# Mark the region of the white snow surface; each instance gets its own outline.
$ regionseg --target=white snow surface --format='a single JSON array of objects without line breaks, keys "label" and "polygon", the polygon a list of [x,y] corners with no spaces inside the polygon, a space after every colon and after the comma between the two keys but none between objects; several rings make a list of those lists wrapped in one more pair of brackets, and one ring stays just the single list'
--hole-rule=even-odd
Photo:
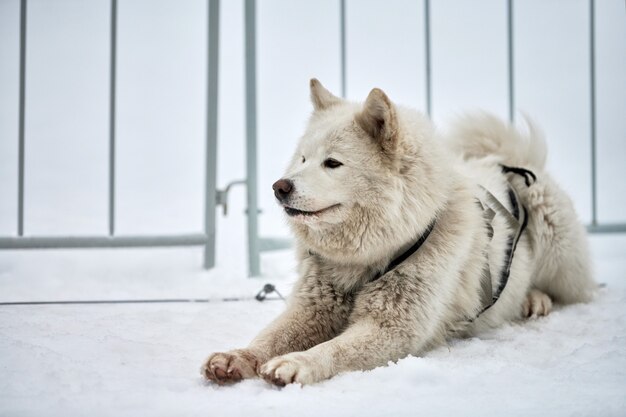
[{"label": "white snow surface", "polygon": [[183,415],[330,416],[337,415],[384,416],[422,415],[437,416],[541,415],[550,416],[626,416],[626,267],[623,236],[592,237],[598,281],[608,284],[591,304],[558,307],[548,317],[509,324],[471,339],[456,340],[421,357],[409,357],[371,371],[346,373],[312,386],[287,386],[282,390],[256,379],[225,387],[205,383],[199,375],[200,364],[210,352],[245,346],[255,334],[284,308],[283,301],[217,301],[225,297],[251,297],[267,281],[273,282],[285,294],[295,278],[291,250],[264,256],[264,279],[242,279],[231,266],[200,273],[201,256],[197,249],[112,251],[0,252],[0,300],[99,299],[176,297],[211,298],[209,303],[0,306],[0,415],[124,416]]},{"label": "white snow surface", "polygon": [[[202,303],[63,305],[0,305],[0,416],[294,415],[303,416],[480,416],[601,416],[626,415],[626,236],[592,236],[597,281],[607,283],[593,303],[558,308],[546,318],[507,325],[469,340],[456,340],[420,358],[410,357],[373,371],[348,373],[313,386],[276,388],[256,379],[225,388],[204,383],[198,372],[202,361],[213,351],[242,347],[285,307],[282,301],[253,302],[254,294],[268,281],[287,295],[296,277],[292,251],[263,254],[261,279],[247,279],[244,188],[238,187],[229,195],[229,217],[218,215],[216,269],[202,271],[202,248],[26,251],[0,251],[0,302],[67,300],[210,299]],[[116,144],[116,235],[197,233],[203,224],[205,116],[206,1],[139,0],[120,3]],[[25,236],[107,235],[108,35],[108,1],[83,1],[28,1],[26,115]],[[284,236],[287,232],[270,186],[279,177],[309,114],[308,79],[315,75],[334,91],[340,91],[337,1],[299,2],[272,0],[258,8],[259,194],[261,236]],[[551,151],[550,169],[571,194],[584,222],[590,221],[590,166],[586,2],[516,2],[516,106],[534,116],[546,131]],[[507,112],[504,2],[432,2],[433,114],[439,126],[462,107],[481,107],[504,116]],[[422,31],[419,24],[423,2],[405,1],[362,1],[347,10],[347,98],[362,100],[373,86],[383,87],[397,102],[424,109]],[[597,85],[598,217],[601,222],[624,222],[624,116],[624,48],[623,1],[596,1]],[[245,177],[245,139],[243,2],[221,2],[218,185]],[[17,235],[19,0],[0,2],[0,237]],[[371,56],[385,56],[394,66],[375,64]]]}]

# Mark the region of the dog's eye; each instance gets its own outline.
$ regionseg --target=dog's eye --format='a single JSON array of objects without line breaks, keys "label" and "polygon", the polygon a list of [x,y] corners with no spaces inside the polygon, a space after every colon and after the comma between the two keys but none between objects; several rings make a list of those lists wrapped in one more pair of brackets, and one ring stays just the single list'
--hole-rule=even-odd
[{"label": "dog's eye", "polygon": [[306,159],[303,155],[302,157],[302,162],[303,164],[306,160]]},{"label": "dog's eye", "polygon": [[336,168],[337,168],[343,165],[342,163],[334,159],[330,158],[328,158],[323,162],[324,167],[333,169]]}]

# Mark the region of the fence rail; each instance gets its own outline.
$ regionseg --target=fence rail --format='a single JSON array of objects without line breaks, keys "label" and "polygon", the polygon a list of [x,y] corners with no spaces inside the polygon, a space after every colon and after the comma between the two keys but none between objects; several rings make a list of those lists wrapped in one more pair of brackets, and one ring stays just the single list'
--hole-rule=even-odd
[{"label": "fence rail", "polygon": [[86,236],[32,237],[28,236],[14,237],[6,237],[0,238],[0,249],[41,249],[64,248],[108,248],[131,247],[155,247],[208,245],[209,241],[209,237],[204,234],[184,234],[186,235],[122,236]]}]

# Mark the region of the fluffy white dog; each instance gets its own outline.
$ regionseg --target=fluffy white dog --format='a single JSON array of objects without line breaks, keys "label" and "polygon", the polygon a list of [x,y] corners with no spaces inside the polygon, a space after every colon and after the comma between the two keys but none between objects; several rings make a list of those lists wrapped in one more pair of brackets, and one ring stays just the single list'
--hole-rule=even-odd
[{"label": "fluffy white dog", "polygon": [[301,273],[286,310],[245,348],[211,355],[201,370],[206,379],[222,384],[259,376],[277,385],[314,383],[346,371],[370,369],[409,355],[418,355],[453,336],[462,336],[518,318],[549,314],[553,302],[569,303],[589,301],[594,290],[585,231],[576,215],[571,201],[544,170],[546,151],[543,138],[531,124],[526,136],[491,115],[467,116],[458,123],[449,138],[438,137],[428,119],[416,111],[393,104],[381,89],[373,89],[362,105],[337,98],[313,78],[310,84],[314,113],[283,178],[274,184],[275,196],[283,206],[296,240]]}]

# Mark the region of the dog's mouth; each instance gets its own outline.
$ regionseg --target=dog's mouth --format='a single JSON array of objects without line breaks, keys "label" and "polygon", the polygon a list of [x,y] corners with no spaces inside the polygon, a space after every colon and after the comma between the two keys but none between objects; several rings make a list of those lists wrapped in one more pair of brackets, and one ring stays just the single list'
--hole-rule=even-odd
[{"label": "dog's mouth", "polygon": [[319,216],[319,215],[335,208],[341,204],[335,204],[328,207],[315,211],[307,211],[296,209],[291,207],[285,206],[284,207],[286,214],[292,217],[299,216],[311,217],[312,216]]}]

